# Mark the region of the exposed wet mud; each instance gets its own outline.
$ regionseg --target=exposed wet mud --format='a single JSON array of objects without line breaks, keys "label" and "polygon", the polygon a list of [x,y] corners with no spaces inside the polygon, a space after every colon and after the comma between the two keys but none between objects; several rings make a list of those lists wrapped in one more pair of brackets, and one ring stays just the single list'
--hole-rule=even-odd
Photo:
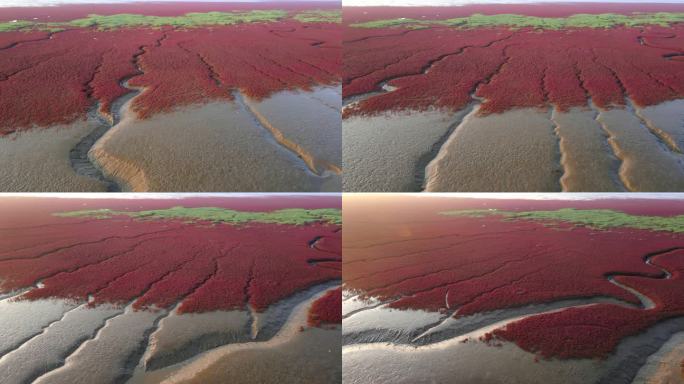
[{"label": "exposed wet mud", "polygon": [[641,368],[632,382],[632,384],[680,384],[684,383],[684,369],[681,364],[684,360],[684,332],[680,332],[675,334],[655,353],[650,356]]},{"label": "exposed wet mud", "polygon": [[455,116],[439,111],[418,112],[414,111],[402,113],[385,113],[378,116],[366,117],[353,116],[342,121],[342,150],[344,172],[343,179],[343,190],[351,192],[396,192],[421,191],[423,180],[418,180],[417,164],[427,161],[431,157],[436,145],[463,116],[463,111]]},{"label": "exposed wet mud", "polygon": [[[69,154],[70,163],[76,174],[94,179],[104,183],[108,192],[119,192],[126,189],[119,185],[116,180],[111,179],[104,175],[101,169],[90,157],[89,152],[95,144],[106,132],[119,123],[121,114],[120,111],[128,101],[132,99],[141,92],[130,88],[134,91],[116,100],[112,105],[112,111],[111,120],[100,112],[100,104],[95,106],[88,112],[88,120],[97,124],[97,128],[79,141],[71,150]],[[128,88],[124,81],[122,84]]]},{"label": "exposed wet mud", "polygon": [[[344,147],[345,191],[360,191],[395,192],[424,190],[433,192],[508,191],[548,192],[553,191],[584,192],[633,191],[684,191],[684,157],[680,150],[684,145],[684,116],[681,111],[682,99],[647,108],[638,108],[630,104],[626,108],[598,109],[590,100],[589,108],[576,108],[566,111],[552,110],[551,114],[533,109],[514,109],[503,113],[482,116],[477,113],[479,101],[466,114],[458,113],[450,123],[435,119],[428,113],[411,112],[407,117],[399,113],[388,113],[378,116],[350,116],[343,121]],[[405,182],[402,169],[410,161],[415,174],[413,183]],[[393,164],[390,170],[381,169],[381,162]],[[439,129],[442,136],[430,133]],[[417,151],[418,146],[432,147]],[[422,152],[420,156],[412,157],[414,152]]]},{"label": "exposed wet mud", "polygon": [[147,371],[153,371],[165,368],[185,361],[207,351],[224,345],[266,341],[272,338],[283,326],[295,307],[317,295],[340,284],[339,280],[317,285],[306,290],[297,293],[269,307],[266,311],[255,314],[255,320],[245,311],[222,312],[201,314],[186,314],[180,315],[173,312],[159,322],[159,327],[152,333],[151,340],[152,347],[143,359],[137,369]]},{"label": "exposed wet mud", "polygon": [[466,117],[461,125],[446,142],[435,159],[428,165],[425,189],[431,192],[466,191],[490,192],[499,191],[560,191],[559,179],[562,173],[558,160],[558,142],[547,113],[536,109],[518,109],[501,114],[480,116],[475,112]]},{"label": "exposed wet mud", "polygon": [[[604,276],[609,282],[637,297],[640,301],[637,305],[607,297],[574,298],[516,308],[509,308],[457,318],[458,309],[446,312],[433,312],[394,310],[374,299],[360,300],[349,292],[344,296],[347,308],[343,322],[343,339],[345,362],[345,375],[349,382],[363,382],[372,378],[372,382],[431,382],[420,375],[421,373],[439,382],[449,374],[457,373],[446,357],[462,356],[461,367],[457,377],[470,377],[463,383],[478,382],[523,382],[627,384],[634,380],[642,366],[676,334],[684,331],[684,318],[673,318],[662,321],[642,333],[624,338],[614,352],[605,359],[540,359],[532,353],[525,352],[508,342],[484,343],[481,337],[489,332],[536,314],[555,312],[567,309],[608,303],[647,311],[656,308],[657,303],[645,293],[619,282],[614,278],[625,274],[613,273]],[[670,248],[645,254],[644,263],[660,269],[660,275],[648,275],[652,279],[672,279],[672,272],[653,261],[656,257],[680,249]],[[490,377],[490,372],[473,371],[472,366],[479,366],[483,355],[498,355],[497,362],[509,368]],[[558,376],[545,378],[546,372],[530,379],[518,365],[525,355],[539,364],[540,371],[557,370]],[[398,376],[391,372],[373,368],[377,366],[385,367],[390,360],[409,370]],[[495,351],[484,351],[488,348],[494,350],[508,350],[502,355]],[[439,318],[430,324],[429,315]],[[430,359],[429,373],[426,364],[424,359]],[[351,365],[349,374],[346,363]],[[403,318],[413,319],[406,323]]]},{"label": "exposed wet mud", "polygon": [[[291,340],[297,340],[311,331],[306,324],[308,309],[312,302],[323,295],[328,289],[340,285],[339,281],[320,284],[298,293],[277,303],[259,315],[258,325],[259,331],[256,337],[252,340],[250,326],[243,327],[245,333],[240,341],[200,351],[200,353],[181,362],[155,370],[145,370],[143,361],[138,367],[130,383],[154,383],[162,381],[169,383],[202,382],[211,382],[224,381],[229,377],[240,381],[248,378],[261,377],[255,382],[282,382],[282,377],[288,377],[287,372],[308,372],[308,366],[319,372],[315,375],[328,375],[332,378],[339,377],[339,352],[336,358],[334,353],[318,353],[318,356],[312,356],[305,350],[319,350],[312,345],[325,345],[329,348],[326,335],[321,339],[311,338],[312,346],[300,352],[299,348],[288,348]],[[339,327],[337,330],[321,331],[334,333],[333,337],[339,351]],[[268,366],[270,360],[263,357],[273,355],[273,370],[264,368],[262,362]],[[287,357],[288,363],[281,368],[281,350]],[[332,367],[327,371],[321,371],[322,367]],[[235,364],[240,366],[239,370],[234,369]],[[305,359],[307,364],[302,365]],[[310,382],[307,378],[304,382]]]}]

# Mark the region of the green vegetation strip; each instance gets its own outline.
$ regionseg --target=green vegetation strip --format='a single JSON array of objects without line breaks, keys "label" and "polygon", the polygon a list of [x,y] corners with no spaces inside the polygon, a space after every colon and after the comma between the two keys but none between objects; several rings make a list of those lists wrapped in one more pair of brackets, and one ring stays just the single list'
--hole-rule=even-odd
[{"label": "green vegetation strip", "polygon": [[[53,22],[45,23],[21,20],[6,22],[0,22],[0,32],[36,30],[58,31],[70,28],[95,28],[103,30],[132,27],[139,27],[158,28],[166,26],[181,28],[193,28],[209,26],[222,26],[246,23],[264,23],[281,21],[288,18],[288,12],[283,10],[254,10],[246,12],[222,12],[190,13],[180,16],[166,17],[132,14],[120,14],[104,16],[93,14],[85,18],[73,20],[68,22]],[[341,23],[341,15],[339,11],[309,10],[293,15],[292,19],[305,23],[316,23],[320,22]]]},{"label": "green vegetation strip", "polygon": [[169,209],[138,211],[119,211],[107,209],[72,211],[55,213],[54,215],[60,217],[88,217],[98,219],[107,219],[117,216],[126,216],[138,219],[151,220],[170,220],[174,219],[183,220],[187,222],[206,221],[217,223],[238,224],[253,222],[272,224],[278,224],[301,225],[318,222],[328,223],[338,225],[342,223],[341,213],[339,209],[314,209],[310,210],[297,208],[263,212],[239,211],[214,207],[189,208],[178,206]]},{"label": "green vegetation strip", "polygon": [[415,29],[433,26],[444,26],[467,29],[472,28],[492,27],[529,28],[556,30],[571,28],[608,28],[620,26],[633,27],[639,27],[649,25],[656,25],[667,27],[675,23],[684,22],[684,13],[677,13],[660,12],[656,13],[636,13],[625,15],[608,13],[602,14],[577,14],[562,18],[539,17],[511,14],[500,14],[492,15],[474,14],[468,17],[437,20],[403,18],[371,21],[363,23],[351,24],[352,27],[363,28],[380,28],[399,27]]},{"label": "green vegetation strip", "polygon": [[462,210],[441,212],[442,215],[472,217],[502,216],[507,220],[522,220],[566,222],[595,229],[603,230],[622,227],[658,231],[665,231],[677,233],[684,232],[684,215],[665,217],[667,216],[648,216],[632,215],[622,212],[606,209],[582,210],[571,208],[566,208],[553,211],[503,211],[494,209],[486,210]]},{"label": "green vegetation strip", "polygon": [[340,10],[313,10],[309,11],[305,11],[294,16],[293,19],[294,19],[303,23],[317,23],[321,22],[330,23],[341,23],[342,17]]}]

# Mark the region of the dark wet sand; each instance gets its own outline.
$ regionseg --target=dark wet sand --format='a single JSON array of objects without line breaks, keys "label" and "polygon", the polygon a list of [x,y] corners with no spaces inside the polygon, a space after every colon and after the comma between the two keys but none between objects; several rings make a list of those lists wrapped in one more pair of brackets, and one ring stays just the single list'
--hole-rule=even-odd
[{"label": "dark wet sand", "polygon": [[308,328],[284,344],[272,348],[245,350],[213,365],[193,378],[181,383],[261,383],[266,384],[299,383],[306,384],[341,383],[341,342],[339,329],[327,330],[315,328]]},{"label": "dark wet sand", "polygon": [[133,191],[242,191],[326,191],[339,189],[339,183],[332,174],[319,177],[312,173],[302,164],[296,163],[299,159],[289,151],[283,148],[267,133],[255,126],[250,115],[233,102],[216,102],[181,109],[175,112],[159,115],[147,120],[137,120],[129,114],[125,115],[120,124],[111,129],[92,149],[91,156],[103,169],[105,174],[130,186]]},{"label": "dark wet sand", "polygon": [[86,191],[101,192],[106,190],[106,185],[96,180],[76,174],[70,164],[69,155],[70,150],[96,127],[93,122],[88,122],[84,120],[72,124],[55,126],[48,128],[37,128],[0,138],[0,192],[71,192]]},{"label": "dark wet sand", "polygon": [[558,191],[562,188],[559,181],[561,175],[559,144],[548,112],[535,109],[518,109],[499,114],[489,115],[485,117],[477,116],[477,109],[467,116],[442,147],[437,156],[426,168],[426,191],[433,192],[467,191],[478,192]]},{"label": "dark wet sand", "polygon": [[342,124],[343,144],[343,190],[350,192],[394,192],[417,191],[421,189],[422,180],[416,180],[416,166],[424,155],[431,152],[433,144],[439,141],[442,136],[448,133],[450,125],[454,122],[455,117],[447,113],[438,111],[422,112],[413,111],[404,113],[388,113],[373,117],[352,117],[344,120]]},{"label": "dark wet sand", "polygon": [[[631,106],[603,111],[592,105],[565,111],[524,108],[483,116],[477,114],[477,108],[452,114],[444,112],[419,112],[391,113],[370,117],[350,117],[343,121],[344,190],[350,192],[395,192],[424,190],[431,192],[537,192],[684,191],[684,100],[676,100],[655,106],[639,109]],[[439,137],[448,133],[448,138],[442,144]],[[430,160],[420,173],[426,158]]]},{"label": "dark wet sand", "polygon": [[285,91],[277,93],[266,99],[258,102],[253,100],[246,99],[247,103],[258,116],[268,122],[271,127],[281,133],[285,139],[295,145],[295,150],[299,152],[313,171],[320,175],[327,171],[338,175],[341,173],[342,151],[341,117],[340,112],[341,108],[340,87],[316,87],[310,91]]}]

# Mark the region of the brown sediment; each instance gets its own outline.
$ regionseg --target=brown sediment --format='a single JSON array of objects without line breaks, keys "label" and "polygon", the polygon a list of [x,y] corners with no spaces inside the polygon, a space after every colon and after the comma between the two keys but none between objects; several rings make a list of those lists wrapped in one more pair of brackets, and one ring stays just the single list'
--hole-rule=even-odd
[{"label": "brown sediment", "polygon": [[141,347],[146,341],[150,331],[158,319],[164,315],[165,311],[154,312],[148,311],[134,311],[129,305],[123,314],[117,315],[108,319],[92,338],[87,340],[67,358],[62,366],[46,373],[36,379],[34,383],[98,383],[119,382],[131,376],[130,367],[131,361],[137,362],[136,357],[142,352]]},{"label": "brown sediment", "polygon": [[553,111],[552,118],[557,127],[557,131],[561,137],[560,146],[562,157],[562,162],[565,172],[560,181],[564,191],[573,192],[604,192],[624,190],[618,179],[617,173],[619,166],[617,158],[611,155],[611,150],[601,127],[594,119],[595,113],[585,108],[574,108],[565,112]]},{"label": "brown sediment", "polygon": [[561,187],[559,181],[562,171],[558,163],[558,141],[547,112],[532,108],[517,109],[502,113],[483,116],[478,115],[479,108],[475,108],[463,121],[446,142],[435,159],[428,165],[426,173],[426,191],[559,191]]},{"label": "brown sediment", "polygon": [[122,106],[122,112],[121,121],[113,127],[91,147],[88,156],[91,161],[96,167],[100,168],[105,175],[111,179],[116,180],[120,186],[125,186],[122,190],[140,192],[149,191],[149,186],[147,178],[143,169],[130,160],[123,157],[118,157],[110,153],[105,149],[109,140],[123,127],[135,121],[134,113],[129,109],[134,99],[131,99]]},{"label": "brown sediment", "polygon": [[138,120],[128,111],[120,123],[109,131],[94,147],[90,154],[106,175],[123,181],[135,191],[292,191],[337,190],[333,178],[316,176],[303,167],[297,167],[289,153],[280,150],[253,125],[252,117],[233,103],[213,102],[182,108],[172,112],[157,115],[150,119]]},{"label": "brown sediment", "polygon": [[70,151],[74,146],[95,129],[92,122],[81,120],[70,124],[55,126],[48,129],[40,128],[19,132],[0,138],[0,190],[10,192],[63,192],[88,191],[99,192],[106,191],[106,185],[100,181],[75,174],[71,166],[69,156]]},{"label": "brown sediment", "polygon": [[648,128],[643,126],[640,120],[628,109],[616,109],[601,111],[596,119],[610,136],[609,141],[617,157],[622,160],[619,172],[620,179],[628,191],[654,191],[663,192],[684,190],[684,169],[680,161],[680,155],[673,152],[652,133]]},{"label": "brown sediment", "polygon": [[293,383],[311,384],[328,383],[332,384],[341,382],[341,345],[339,328],[331,330],[325,330],[317,328],[308,328],[281,345],[270,348],[245,350],[228,358],[224,359],[200,373],[194,379],[183,381],[185,383],[239,382],[268,384]]},{"label": "brown sediment", "polygon": [[635,108],[635,112],[649,128],[660,131],[662,136],[668,138],[670,148],[679,153],[684,152],[684,98],[663,103],[658,105],[642,108]]},{"label": "brown sediment", "polygon": [[249,340],[249,314],[245,311],[219,311],[194,314],[178,314],[176,310],[172,310],[169,315],[161,320],[155,332],[151,334],[149,346],[143,360],[144,369],[148,371],[154,370],[183,361],[207,349],[235,342],[245,342]]},{"label": "brown sediment", "polygon": [[506,343],[494,348],[478,340],[491,326],[434,344],[423,346],[398,345],[384,342],[344,346],[342,350],[343,360],[343,383],[358,384],[373,382],[414,383],[424,381],[441,383],[446,382],[484,384],[496,383],[575,384],[594,382],[597,367],[595,362],[589,360],[573,361],[558,360],[537,362],[532,355],[511,343]]},{"label": "brown sediment", "polygon": [[305,160],[310,170],[319,175],[327,171],[337,174],[341,174],[341,124],[339,91],[339,87],[315,87],[309,91],[285,91],[274,94],[265,99],[257,101],[250,98],[243,99],[246,105],[264,127],[269,130],[280,144],[286,146]]},{"label": "brown sediment", "polygon": [[[273,122],[275,116],[269,113],[268,107],[263,105],[268,101],[256,102],[242,95],[239,91],[235,91],[235,98],[239,103],[243,103],[247,111],[255,117],[259,124],[268,130],[279,144],[291,151],[306,163],[309,170],[316,175],[322,175],[326,170],[337,174],[341,174],[341,167],[337,164],[325,160],[319,156],[314,155],[311,147],[307,148],[299,143],[292,140],[288,137],[280,125],[276,126]],[[310,111],[309,115],[320,118],[320,116]],[[317,132],[309,132],[311,136]],[[306,112],[299,111],[302,113],[306,114]]]},{"label": "brown sediment", "polygon": [[122,310],[113,306],[104,306],[92,308],[85,303],[76,308],[68,311],[63,314],[62,318],[53,322],[40,333],[31,338],[12,352],[7,354],[0,359],[0,375],[5,383],[28,383],[46,373],[63,365],[66,357],[70,355],[86,340],[92,339],[98,331],[104,327],[107,320],[120,314]]},{"label": "brown sediment", "polygon": [[663,130],[659,127],[646,120],[640,110],[631,100],[627,99],[627,104],[628,108],[639,120],[641,124],[646,128],[656,137],[667,146],[668,149],[674,152],[681,153],[681,149],[678,145],[674,138],[670,133]]},{"label": "brown sediment", "polygon": [[243,382],[276,383],[288,382],[309,383],[338,382],[341,375],[341,347],[340,328],[334,329],[309,328],[307,324],[308,311],[312,303],[325,294],[326,290],[322,291],[297,305],[283,326],[273,337],[265,341],[252,341],[226,345],[205,352],[190,361],[154,371],[142,372],[132,378],[131,383],[169,383]]},{"label": "brown sediment", "polygon": [[649,357],[646,363],[640,370],[632,382],[632,384],[684,384],[684,367],[683,363],[684,357],[684,333],[679,333],[675,335],[661,347],[659,351]]},{"label": "brown sediment", "polygon": [[421,160],[429,155],[431,160],[433,146],[452,130],[470,110],[464,110],[454,114],[436,110],[423,112],[416,111],[396,112],[387,112],[371,117],[353,116],[343,120],[342,139],[344,176],[343,187],[344,191],[385,191],[389,192],[410,191],[418,191],[422,189],[423,175],[416,175]]}]

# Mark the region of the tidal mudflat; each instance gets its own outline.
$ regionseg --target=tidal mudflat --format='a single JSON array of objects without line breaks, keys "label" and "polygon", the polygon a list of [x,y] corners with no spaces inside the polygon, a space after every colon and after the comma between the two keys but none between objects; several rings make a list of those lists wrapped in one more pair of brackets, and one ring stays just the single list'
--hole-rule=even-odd
[{"label": "tidal mudflat", "polygon": [[683,261],[684,202],[675,195],[644,195],[629,198],[612,194],[553,196],[549,194],[510,198],[481,195],[355,194],[344,197],[344,218],[347,228],[343,242],[343,273],[342,330],[343,382],[348,383],[434,383],[669,383],[684,380],[681,368],[684,313],[681,296]]},{"label": "tidal mudflat", "polygon": [[[341,304],[341,197],[332,195],[257,195],[249,197],[178,195],[149,196],[127,194],[120,198],[63,196],[59,197],[3,197],[0,201],[2,239],[0,250],[0,383],[102,383],[217,382],[339,382],[341,378],[340,340]],[[291,372],[302,372],[302,381],[297,381]]]},{"label": "tidal mudflat", "polygon": [[7,148],[0,159],[0,189],[7,191],[337,191],[341,190],[340,107],[341,50],[339,20],[341,14],[334,3],[170,3],[158,2],[141,6],[129,4],[101,4],[93,8],[81,5],[0,9],[0,78],[3,94],[0,105],[0,147]]},{"label": "tidal mudflat", "polygon": [[456,7],[344,7],[343,125],[345,174],[344,191],[541,192],[681,191],[684,187],[684,158],[682,154],[682,108],[684,97],[681,38],[684,26],[684,7],[680,4],[599,3],[590,5],[570,4],[547,6],[514,4],[500,5],[474,4]]}]

